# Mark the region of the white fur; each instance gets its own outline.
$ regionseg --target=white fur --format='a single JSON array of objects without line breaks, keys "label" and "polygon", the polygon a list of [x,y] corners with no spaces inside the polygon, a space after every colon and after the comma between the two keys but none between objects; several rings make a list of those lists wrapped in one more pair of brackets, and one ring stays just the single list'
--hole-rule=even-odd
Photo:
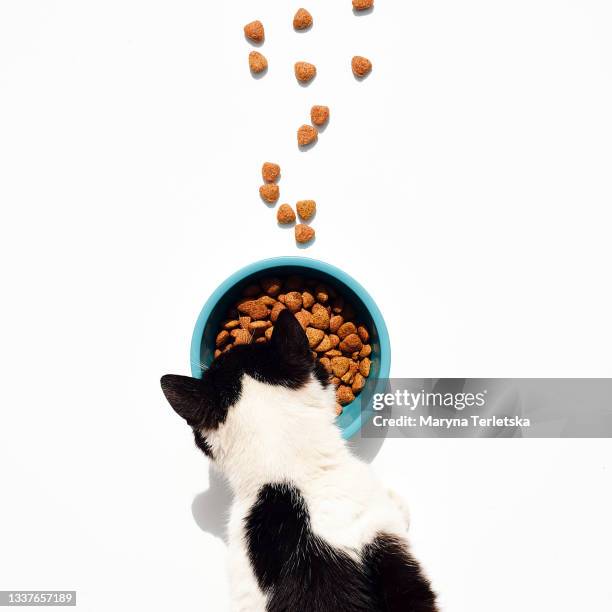
[{"label": "white fur", "polygon": [[261,383],[246,375],[242,378],[242,394],[237,404],[230,408],[226,422],[213,432],[203,432],[212,448],[216,462],[229,481],[234,493],[234,500],[229,527],[230,565],[232,588],[232,611],[237,612],[265,612],[265,599],[258,587],[248,559],[243,531],[243,521],[256,498],[260,487],[267,483],[286,482],[294,484],[301,492],[307,504],[314,533],[335,547],[357,559],[363,546],[371,541],[381,531],[403,537],[407,526],[404,503],[380,485],[367,466],[350,452],[334,423],[335,413],[335,393],[331,386],[326,389],[314,378],[300,390],[293,390]]}]

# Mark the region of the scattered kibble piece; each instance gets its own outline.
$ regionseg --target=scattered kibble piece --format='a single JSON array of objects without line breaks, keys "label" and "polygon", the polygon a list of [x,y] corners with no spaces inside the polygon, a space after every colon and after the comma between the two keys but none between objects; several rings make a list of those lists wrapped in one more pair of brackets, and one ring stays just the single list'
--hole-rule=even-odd
[{"label": "scattered kibble piece", "polygon": [[352,70],[355,76],[362,78],[371,72],[372,68],[372,64],[369,59],[361,56],[354,56],[352,59]]},{"label": "scattered kibble piece", "polygon": [[297,62],[294,67],[295,73],[296,78],[301,82],[308,82],[312,80],[316,75],[316,68],[313,64],[306,62]]},{"label": "scattered kibble piece", "polygon": [[311,227],[307,225],[301,224],[295,225],[295,238],[298,243],[303,244],[310,242],[315,236],[315,230]]},{"label": "scattered kibble piece", "polygon": [[277,202],[279,198],[280,194],[280,190],[278,185],[272,183],[268,183],[260,186],[259,191],[261,198],[268,203],[273,204]]},{"label": "scattered kibble piece", "polygon": [[304,8],[300,8],[296,13],[293,20],[293,27],[297,30],[303,30],[307,29],[311,27],[313,23],[313,19],[311,14]]},{"label": "scattered kibble piece", "polygon": [[305,221],[309,220],[316,212],[316,202],[313,200],[303,200],[297,202],[296,206],[297,212],[301,219]]},{"label": "scattered kibble piece", "polygon": [[280,206],[277,212],[277,221],[281,224],[290,224],[296,221],[296,215],[290,205],[285,203]]},{"label": "scattered kibble piece", "polygon": [[316,141],[318,137],[318,131],[313,126],[304,124],[298,130],[297,135],[298,145],[301,147],[306,146]]},{"label": "scattered kibble piece", "polygon": [[354,9],[358,11],[362,11],[367,10],[373,7],[374,3],[374,0],[352,0],[352,4]]},{"label": "scattered kibble piece", "polygon": [[340,385],[337,390],[336,396],[339,404],[343,406],[348,404],[352,402],[355,398],[351,388],[344,385]]},{"label": "scattered kibble piece", "polygon": [[275,182],[279,178],[280,174],[280,167],[278,164],[270,162],[265,162],[262,167],[262,175],[263,179],[266,183],[270,183]]},{"label": "scattered kibble piece", "polygon": [[263,41],[265,37],[264,28],[263,24],[258,20],[254,20],[256,21],[251,22],[244,26],[244,34],[248,39],[258,43]]},{"label": "scattered kibble piece", "polygon": [[268,66],[268,62],[264,55],[256,51],[252,51],[249,55],[249,65],[252,72],[257,74],[262,72],[266,70]]},{"label": "scattered kibble piece", "polygon": [[316,105],[311,108],[311,120],[314,125],[318,126],[322,126],[328,121],[329,117],[329,107],[325,106]]}]

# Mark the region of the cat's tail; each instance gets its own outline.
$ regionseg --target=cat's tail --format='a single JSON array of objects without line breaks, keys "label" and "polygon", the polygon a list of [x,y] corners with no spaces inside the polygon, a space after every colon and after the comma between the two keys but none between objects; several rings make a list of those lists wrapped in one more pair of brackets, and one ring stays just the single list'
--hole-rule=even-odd
[{"label": "cat's tail", "polygon": [[432,589],[429,581],[424,575],[418,563],[410,553],[407,543],[399,537],[380,533],[364,552],[364,563],[368,570],[382,610],[386,612],[438,612],[435,594]]}]

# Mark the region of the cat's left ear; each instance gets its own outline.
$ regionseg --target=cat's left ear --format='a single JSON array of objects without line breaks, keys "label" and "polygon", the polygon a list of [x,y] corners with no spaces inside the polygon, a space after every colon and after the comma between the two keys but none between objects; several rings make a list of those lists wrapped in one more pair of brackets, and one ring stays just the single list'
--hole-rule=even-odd
[{"label": "cat's left ear", "polygon": [[202,381],[191,377],[176,375],[166,375],[161,378],[161,387],[166,398],[174,410],[192,427],[198,427],[202,422],[204,418],[204,407]]},{"label": "cat's left ear", "polygon": [[301,325],[292,313],[287,309],[281,311],[274,326],[271,341],[272,345],[280,356],[286,361],[290,363],[296,363],[304,361],[312,362],[312,358],[307,337]]}]

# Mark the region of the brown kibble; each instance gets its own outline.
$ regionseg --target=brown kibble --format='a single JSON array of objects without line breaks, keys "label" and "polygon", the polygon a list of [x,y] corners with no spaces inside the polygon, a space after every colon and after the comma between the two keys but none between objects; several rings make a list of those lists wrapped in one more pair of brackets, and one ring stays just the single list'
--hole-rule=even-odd
[{"label": "brown kibble", "polygon": [[249,344],[251,339],[251,334],[247,331],[243,329],[236,329],[232,330],[231,334],[234,338],[234,344],[239,345]]},{"label": "brown kibble", "polygon": [[299,82],[308,82],[312,80],[316,75],[316,68],[313,64],[306,62],[297,62],[294,67],[295,75]]},{"label": "brown kibble", "polygon": [[266,183],[270,183],[275,182],[279,178],[280,174],[280,167],[278,164],[270,162],[265,162],[262,167],[262,178]]},{"label": "brown kibble", "polygon": [[308,327],[305,331],[307,336],[310,348],[315,348],[320,344],[323,339],[325,335],[323,331],[312,327]]},{"label": "brown kibble", "polygon": [[227,330],[231,330],[237,328],[240,324],[238,320],[234,319],[233,319],[226,322],[223,327]]},{"label": "brown kibble", "polygon": [[[335,315],[330,318],[330,331],[334,333],[338,332],[339,329],[344,322],[344,320],[342,316],[338,315]],[[333,306],[332,309],[333,311]]]},{"label": "brown kibble", "polygon": [[338,403],[344,406],[352,402],[355,398],[355,397],[350,387],[344,385],[340,385],[337,390],[336,395]]},{"label": "brown kibble", "polygon": [[347,322],[342,324],[337,331],[337,335],[342,339],[351,334],[356,334],[357,330],[356,326],[351,322]]},{"label": "brown kibble", "polygon": [[265,305],[260,302],[256,300],[248,300],[238,305],[238,309],[241,313],[245,314],[255,320],[265,319],[269,313],[269,309]]},{"label": "brown kibble", "polygon": [[339,346],[342,351],[346,353],[352,353],[356,351],[360,351],[362,347],[362,342],[358,335],[353,333],[345,337]]},{"label": "brown kibble", "polygon": [[244,26],[244,33],[247,38],[255,42],[262,42],[265,37],[264,27],[262,23],[258,20],[251,22]]},{"label": "brown kibble", "polygon": [[269,327],[265,332],[265,338],[269,341],[271,340],[273,332],[273,327]]},{"label": "brown kibble", "polygon": [[279,294],[277,298],[277,299],[280,303],[285,304],[286,300],[286,294]]},{"label": "brown kibble", "polygon": [[372,8],[374,4],[374,0],[352,0],[352,4],[355,10],[360,11],[368,10],[368,9]]},{"label": "brown kibble", "polygon": [[344,301],[342,297],[336,296],[338,297],[335,297],[331,304],[332,310],[335,314],[339,314],[343,311],[344,305]]},{"label": "brown kibble", "polygon": [[217,348],[221,347],[227,343],[231,337],[229,332],[227,330],[223,330],[217,335],[216,339],[215,344]]},{"label": "brown kibble", "polygon": [[321,342],[315,349],[317,352],[321,352],[325,353],[327,351],[332,349],[331,341],[330,340],[328,335],[325,335],[322,341]]},{"label": "brown kibble", "polygon": [[371,353],[372,349],[370,344],[364,344],[364,345],[359,353],[359,358],[363,358],[368,357]]},{"label": "brown kibble", "polygon": [[329,336],[332,344],[332,347],[335,348],[339,345],[340,341],[340,340],[338,336],[334,334],[330,334]]},{"label": "brown kibble", "polygon": [[297,212],[301,219],[305,221],[309,220],[316,212],[316,202],[313,200],[302,200],[297,202],[296,207]]},{"label": "brown kibble", "polygon": [[318,105],[314,105],[311,109],[311,121],[313,125],[320,126],[326,124],[329,119],[329,107],[325,106]]},{"label": "brown kibble", "polygon": [[315,301],[314,297],[310,292],[306,291],[302,293],[303,305],[304,308],[309,309],[314,305]]},{"label": "brown kibble", "polygon": [[264,295],[260,297],[259,296],[258,301],[268,307],[272,307],[276,304],[276,300],[272,297],[268,295]]},{"label": "brown kibble", "polygon": [[260,320],[258,321],[254,321],[249,324],[249,331],[256,333],[264,331],[273,325],[270,321],[264,321]]},{"label": "brown kibble", "polygon": [[[323,330],[327,330],[329,328],[330,318],[328,313],[325,308],[320,308],[315,310],[313,308],[312,321],[312,326],[319,329]],[[334,348],[331,345],[330,348]]]},{"label": "brown kibble", "polygon": [[310,125],[303,124],[298,130],[297,134],[298,146],[302,147],[306,146],[316,141],[318,137],[318,133],[316,129]]},{"label": "brown kibble", "polygon": [[251,317],[249,316],[240,316],[239,319],[240,327],[243,329],[248,331],[250,322],[251,322]]},{"label": "brown kibble", "polygon": [[264,184],[259,188],[259,192],[262,199],[268,203],[273,204],[277,202],[279,198],[280,194],[280,190],[277,184]]},{"label": "brown kibble", "polygon": [[325,357],[326,356],[330,358],[343,356],[342,352],[336,349],[331,349],[325,353]]},{"label": "brown kibble", "polygon": [[249,55],[249,64],[251,72],[258,74],[264,72],[268,67],[268,62],[265,56],[259,52],[255,51],[251,51]]},{"label": "brown kibble", "polygon": [[285,304],[289,310],[293,313],[298,312],[302,307],[302,296],[300,292],[296,291],[292,291],[286,295]]},{"label": "brown kibble", "polygon": [[281,311],[285,309],[286,307],[283,303],[279,302],[272,307],[270,318],[273,323],[276,322]]},{"label": "brown kibble", "polygon": [[293,20],[293,27],[297,30],[303,30],[307,29],[311,27],[313,23],[313,19],[311,14],[304,8],[300,8],[296,13]]},{"label": "brown kibble", "polygon": [[311,313],[306,310],[302,309],[301,311],[296,313],[295,316],[298,321],[304,330],[311,324],[313,317]]},{"label": "brown kibble", "polygon": [[359,372],[357,372],[354,377],[352,385],[352,390],[354,394],[358,393],[362,390],[365,385],[365,379],[363,375]]},{"label": "brown kibble", "polygon": [[362,376],[366,377],[367,378],[369,376],[371,367],[371,361],[370,359],[366,357],[360,362],[359,366],[359,370]]},{"label": "brown kibble", "polygon": [[372,68],[372,63],[367,58],[360,56],[354,56],[352,59],[352,70],[355,76],[362,78],[371,72]]},{"label": "brown kibble", "polygon": [[346,357],[335,357],[331,359],[331,365],[332,371],[334,375],[340,378],[348,371],[350,364],[350,360]]},{"label": "brown kibble", "polygon": [[322,304],[326,304],[329,299],[329,292],[328,288],[323,285],[317,285],[315,292],[315,296],[318,302]]},{"label": "brown kibble", "polygon": [[298,243],[303,244],[310,242],[315,236],[315,230],[311,227],[307,225],[301,224],[295,225],[295,238]]},{"label": "brown kibble", "polygon": [[341,404],[337,403],[335,405],[335,412],[336,416],[340,416],[343,412],[343,408]]},{"label": "brown kibble", "polygon": [[334,377],[331,378],[330,381],[333,385],[337,387],[339,384],[340,386],[341,381],[339,378],[334,376]]},{"label": "brown kibble", "polygon": [[331,360],[327,357],[322,357],[319,361],[319,362],[330,375],[332,372]]},{"label": "brown kibble", "polygon": [[366,327],[362,325],[361,325],[357,327],[357,332],[359,336],[363,343],[367,343],[369,340],[369,333]]},{"label": "brown kibble", "polygon": [[290,205],[285,203],[280,206],[277,212],[277,221],[281,224],[285,225],[293,223],[296,219],[296,215]]},{"label": "brown kibble", "polygon": [[223,352],[219,349],[216,349],[214,353],[214,357],[215,359],[221,355],[222,353]]},{"label": "brown kibble", "polygon": [[266,278],[259,281],[262,289],[266,295],[274,297],[278,295],[281,289],[282,285],[281,279],[277,278]]}]

